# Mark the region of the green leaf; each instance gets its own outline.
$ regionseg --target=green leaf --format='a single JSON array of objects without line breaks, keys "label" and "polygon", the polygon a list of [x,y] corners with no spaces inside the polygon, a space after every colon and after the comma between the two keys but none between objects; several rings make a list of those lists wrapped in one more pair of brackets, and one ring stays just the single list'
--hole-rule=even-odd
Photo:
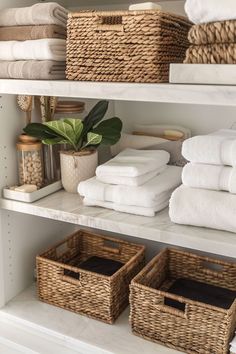
[{"label": "green leaf", "polygon": [[85,118],[83,121],[84,127],[83,132],[83,136],[87,135],[88,132],[97,124],[102,120],[106,113],[108,108],[109,102],[105,100],[101,101],[100,101],[96,104]]},{"label": "green leaf", "polygon": [[53,130],[55,133],[61,137],[63,137],[67,142],[68,143],[73,146],[75,150],[77,150],[76,137],[75,133],[71,125],[61,120],[57,120],[59,121],[51,121],[44,124],[46,126]]},{"label": "green leaf", "polygon": [[80,119],[66,118],[68,119],[64,119],[64,122],[68,124],[72,127],[76,137],[76,144],[78,144],[81,138],[81,136],[83,129],[83,124],[81,120]]},{"label": "green leaf", "polygon": [[101,143],[105,145],[113,145],[118,142],[121,136],[122,125],[122,121],[119,118],[115,117],[110,119],[105,120],[98,125],[93,129],[93,132],[97,134],[102,135],[102,139]]},{"label": "green leaf", "polygon": [[90,132],[89,134],[88,132],[87,138],[87,142],[86,146],[92,145],[96,145],[100,144],[102,140],[102,136],[98,134],[96,134],[92,132]]},{"label": "green leaf", "polygon": [[32,124],[28,124],[24,129],[24,132],[28,135],[34,137],[35,137],[41,140],[44,139],[50,139],[54,138],[58,136],[55,132],[48,127],[47,128],[44,124],[38,123],[30,123]]}]

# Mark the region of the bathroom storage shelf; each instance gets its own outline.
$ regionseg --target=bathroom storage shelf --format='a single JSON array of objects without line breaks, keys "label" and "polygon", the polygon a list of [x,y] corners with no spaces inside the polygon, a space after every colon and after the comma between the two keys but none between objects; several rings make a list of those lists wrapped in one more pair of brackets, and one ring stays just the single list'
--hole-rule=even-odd
[{"label": "bathroom storage shelf", "polygon": [[123,213],[119,213],[111,210],[95,207],[87,207],[83,206],[82,201],[77,194],[71,194],[64,191],[60,191],[31,204],[1,198],[0,205],[2,209],[28,214],[73,224],[111,232],[118,233],[146,240],[150,240],[167,244],[167,245],[178,246],[235,258],[236,252],[236,237],[233,233],[180,225],[174,224],[170,221],[167,209],[157,214],[154,218],[142,217]]},{"label": "bathroom storage shelf", "polygon": [[14,94],[37,95],[68,97],[74,98],[79,97],[83,99],[102,99],[128,101],[173,103],[192,104],[230,106],[236,106],[236,86],[195,85],[173,84],[146,84],[124,83],[87,82],[59,81],[19,80],[2,80],[0,82],[0,94]]}]

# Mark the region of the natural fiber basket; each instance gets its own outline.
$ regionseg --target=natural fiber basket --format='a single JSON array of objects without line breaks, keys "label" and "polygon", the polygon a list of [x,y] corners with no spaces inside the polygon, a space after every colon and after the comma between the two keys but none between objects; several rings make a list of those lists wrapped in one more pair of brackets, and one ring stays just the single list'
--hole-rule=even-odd
[{"label": "natural fiber basket", "polygon": [[[129,284],[131,280],[140,270],[144,265],[144,256],[145,246],[134,244],[121,240],[115,238],[111,238],[80,230],[47,251],[37,258],[38,293],[39,299],[47,303],[112,324],[128,304],[129,290]],[[111,276],[107,276],[84,270],[79,268],[79,264],[84,261],[94,256],[110,259],[124,263],[124,265],[115,273]]]},{"label": "natural fiber basket", "polygon": [[216,44],[208,45],[190,46],[186,53],[186,58],[184,62],[190,64],[236,64],[236,44],[232,43],[233,44]]},{"label": "natural fiber basket", "polygon": [[219,44],[228,44],[236,42],[236,20],[228,20],[230,21],[215,22],[197,25],[192,26],[189,32],[188,38],[190,42],[195,45]]},{"label": "natural fiber basket", "polygon": [[[130,287],[131,289],[130,297],[131,311],[130,319],[133,333],[146,339],[163,344],[187,353],[216,354],[228,354],[229,350],[229,344],[234,334],[236,326],[236,299],[231,306],[228,310],[199,302],[193,301],[186,298],[171,294],[168,290],[173,281],[180,278],[184,278],[233,290],[236,290],[236,263],[229,263],[172,249],[166,249],[156,256],[133,280]],[[166,305],[167,298],[173,300],[185,305],[185,310],[180,310]],[[213,266],[218,268],[214,271]]]},{"label": "natural fiber basket", "polygon": [[68,80],[97,81],[136,82],[167,82],[169,74],[169,64],[172,62],[183,62],[186,50],[189,45],[187,37],[191,24],[186,18],[155,10],[156,11],[127,11],[105,12],[82,12],[69,14],[68,25],[67,54],[67,76]]}]

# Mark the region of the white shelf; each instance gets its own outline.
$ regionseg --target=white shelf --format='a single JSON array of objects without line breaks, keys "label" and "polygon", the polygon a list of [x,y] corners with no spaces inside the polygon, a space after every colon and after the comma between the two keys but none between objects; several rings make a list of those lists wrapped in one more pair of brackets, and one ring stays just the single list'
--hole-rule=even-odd
[{"label": "white shelf", "polygon": [[171,84],[146,84],[124,83],[79,82],[69,81],[57,81],[21,80],[6,80],[2,79],[0,82],[0,94],[18,94],[39,95],[65,97],[72,97],[102,99],[130,101],[156,102],[171,103],[178,103],[195,104],[236,106],[236,86],[193,85]]},{"label": "white shelf", "polygon": [[236,234],[204,228],[186,226],[173,224],[170,220],[168,214],[168,209],[158,213],[154,218],[136,216],[128,214],[115,212],[104,208],[84,207],[78,194],[70,194],[64,191],[60,191],[31,204],[15,201],[5,199],[1,199],[0,206],[4,209],[37,216],[65,222],[78,225],[131,236],[143,239],[151,240],[163,243],[225,256],[235,258],[236,252]]},{"label": "white shelf", "polygon": [[38,331],[38,333],[49,334],[60,342],[62,340],[72,348],[79,350],[80,353],[93,354],[132,354],[143,353],[154,354],[158,353],[165,354],[178,354],[179,352],[142,339],[132,334],[128,321],[129,309],[125,310],[117,320],[114,325],[110,325],[81,316],[76,314],[41,302],[36,298],[34,285],[19,295],[8,303],[4,308],[0,310],[0,318],[6,319]]}]

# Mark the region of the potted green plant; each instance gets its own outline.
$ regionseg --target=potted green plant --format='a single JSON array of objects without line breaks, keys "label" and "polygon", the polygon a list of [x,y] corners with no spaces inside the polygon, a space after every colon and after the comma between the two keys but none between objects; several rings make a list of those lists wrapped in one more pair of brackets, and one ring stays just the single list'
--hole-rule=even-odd
[{"label": "potted green plant", "polygon": [[85,180],[94,176],[98,161],[98,156],[97,149],[101,144],[106,145],[114,145],[120,138],[122,127],[122,123],[120,119],[115,117],[102,121],[108,109],[108,101],[101,101],[96,104],[83,121],[79,119],[75,119],[69,118],[56,121],[51,121],[43,123],[34,123],[28,124],[24,130],[26,134],[39,139],[46,145],[67,144],[71,149],[60,152],[61,168],[62,184],[66,191],[76,193],[79,182]]}]

